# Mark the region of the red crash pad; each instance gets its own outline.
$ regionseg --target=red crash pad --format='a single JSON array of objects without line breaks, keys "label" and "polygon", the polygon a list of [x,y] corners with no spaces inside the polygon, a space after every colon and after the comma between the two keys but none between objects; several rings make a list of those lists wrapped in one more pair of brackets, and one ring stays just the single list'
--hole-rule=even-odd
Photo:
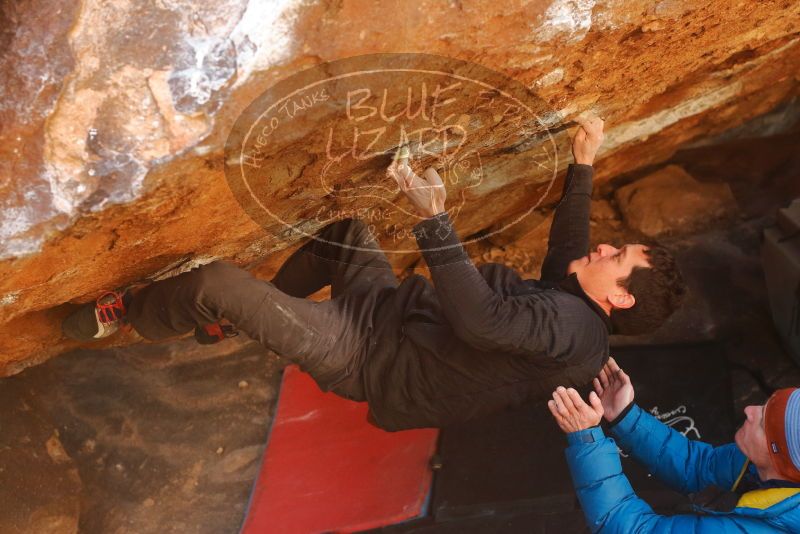
[{"label": "red crash pad", "polygon": [[367,405],[322,392],[311,378],[293,365],[284,371],[279,401],[259,474],[254,487],[247,516],[241,529],[242,534],[340,532],[353,532],[408,520],[423,515],[432,480],[429,461],[435,451],[438,429],[423,429],[389,433],[367,423]]}]

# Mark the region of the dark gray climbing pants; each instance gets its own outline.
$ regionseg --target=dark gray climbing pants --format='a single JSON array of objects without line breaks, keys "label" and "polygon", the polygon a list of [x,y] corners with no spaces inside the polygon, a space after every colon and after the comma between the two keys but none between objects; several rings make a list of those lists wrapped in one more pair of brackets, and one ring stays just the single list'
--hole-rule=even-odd
[{"label": "dark gray climbing pants", "polygon": [[[367,341],[373,328],[373,315],[381,296],[397,287],[398,282],[385,256],[362,222],[348,219],[330,224],[288,259],[271,282],[257,279],[247,271],[225,261],[216,261],[165,280],[154,282],[135,294],[128,313],[128,321],[145,339],[158,340],[190,332],[197,326],[217,322],[224,317],[249,336],[273,351],[300,365],[323,388],[356,400],[364,400],[359,371],[366,357]],[[330,301],[316,302],[304,298],[330,283],[332,292]]]}]

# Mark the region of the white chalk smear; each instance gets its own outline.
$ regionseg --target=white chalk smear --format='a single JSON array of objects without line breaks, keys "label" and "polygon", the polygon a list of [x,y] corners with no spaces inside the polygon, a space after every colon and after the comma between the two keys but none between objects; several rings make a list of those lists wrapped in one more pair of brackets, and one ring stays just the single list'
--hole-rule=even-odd
[{"label": "white chalk smear", "polygon": [[643,141],[648,137],[688,117],[702,113],[735,97],[742,92],[742,83],[738,81],[716,90],[682,102],[676,106],[659,112],[639,120],[623,123],[605,132],[605,138],[598,155],[607,154],[632,141]]},{"label": "white chalk smear", "polygon": [[18,299],[19,295],[19,291],[13,291],[4,295],[0,296],[0,307],[9,305],[15,303]]},{"label": "white chalk smear", "polygon": [[582,40],[588,32],[592,25],[592,12],[597,0],[555,0],[546,11],[541,25],[536,28],[538,41],[548,41],[562,34],[568,34],[568,42],[576,42]]},{"label": "white chalk smear", "polygon": [[292,423],[310,420],[315,418],[320,415],[319,410],[312,410],[306,414],[299,416],[288,418],[280,422],[282,424]]},{"label": "white chalk smear", "polygon": [[537,88],[545,87],[559,82],[563,80],[564,76],[564,68],[559,67],[538,79],[534,84],[534,87]]},{"label": "white chalk smear", "polygon": [[289,58],[292,52],[295,41],[293,30],[294,23],[303,0],[250,0],[242,17],[231,33],[230,37],[236,45],[237,55],[237,78],[236,87],[245,81],[253,71],[265,70]]}]

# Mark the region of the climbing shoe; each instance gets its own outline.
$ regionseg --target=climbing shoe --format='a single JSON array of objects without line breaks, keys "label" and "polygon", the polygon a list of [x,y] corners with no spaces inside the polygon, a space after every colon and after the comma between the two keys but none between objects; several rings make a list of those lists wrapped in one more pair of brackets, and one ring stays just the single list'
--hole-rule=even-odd
[{"label": "climbing shoe", "polygon": [[87,303],[66,318],[62,324],[62,330],[65,336],[78,341],[90,341],[107,337],[114,333],[123,325],[125,316],[132,300],[132,294],[128,291],[123,294],[115,291],[108,291],[97,298],[95,302]]},{"label": "climbing shoe", "polygon": [[214,344],[227,338],[238,336],[239,332],[235,329],[233,325],[227,324],[222,324],[218,322],[196,327],[194,333],[194,337],[198,343],[206,345]]}]

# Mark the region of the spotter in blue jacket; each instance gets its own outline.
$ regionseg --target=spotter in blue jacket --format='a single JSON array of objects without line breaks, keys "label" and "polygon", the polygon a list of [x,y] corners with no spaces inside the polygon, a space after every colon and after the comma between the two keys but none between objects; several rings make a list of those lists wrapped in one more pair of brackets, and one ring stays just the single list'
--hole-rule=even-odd
[{"label": "spotter in blue jacket", "polygon": [[[800,485],[785,481],[761,481],[755,468],[734,443],[717,447],[698,441],[690,440],[633,404],[609,431],[617,440],[605,436],[600,426],[568,434],[567,460],[581,505],[592,533],[628,533],[723,534],[800,533]],[[623,471],[618,447],[644,465],[651,474],[672,488],[684,494],[695,493],[714,487],[740,494],[734,507],[727,512],[696,506],[696,514],[667,516],[656,514],[650,506],[636,495]],[[748,485],[754,489],[742,491]]]}]

